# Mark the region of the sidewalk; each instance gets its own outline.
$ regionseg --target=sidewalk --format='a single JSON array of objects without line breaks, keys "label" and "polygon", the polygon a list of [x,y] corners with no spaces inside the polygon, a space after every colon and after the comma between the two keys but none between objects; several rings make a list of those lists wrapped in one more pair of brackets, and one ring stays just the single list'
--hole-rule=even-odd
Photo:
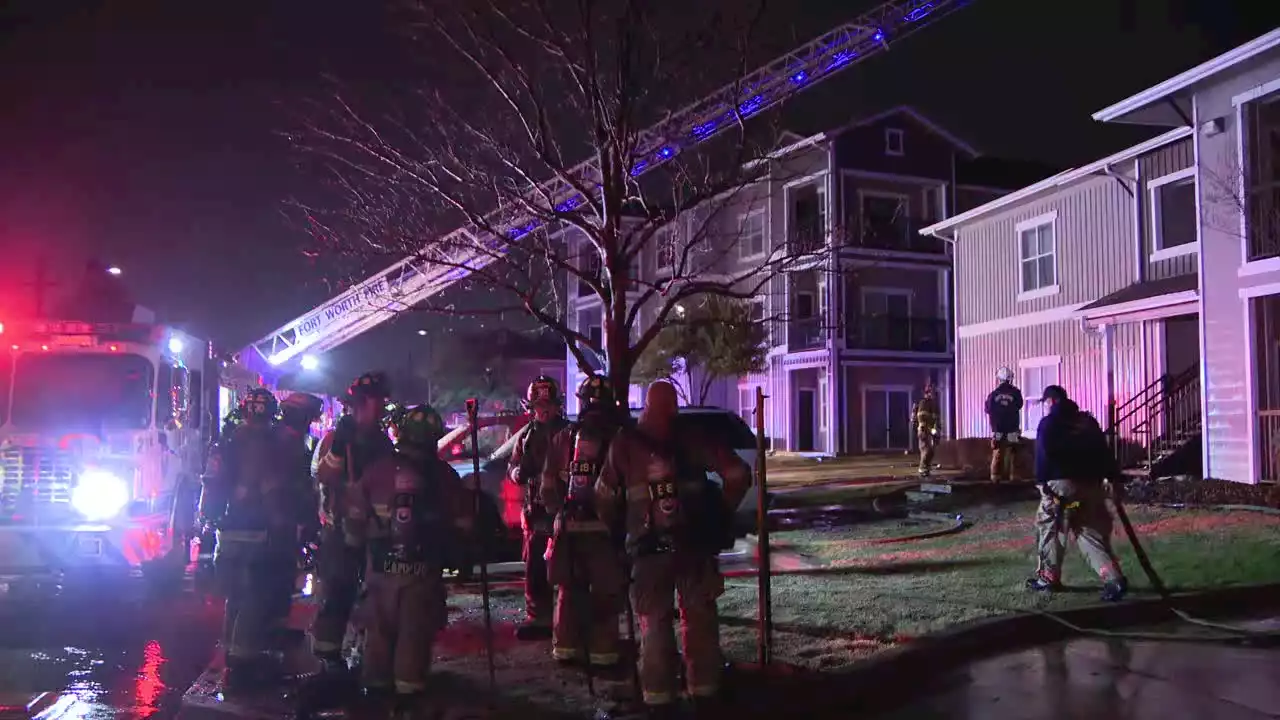
[{"label": "sidewalk", "polygon": [[1280,651],[1232,647],[1203,643],[1102,638],[1072,640],[977,661],[937,678],[935,689],[915,688],[921,696],[894,711],[875,716],[876,720],[899,720],[940,717],[980,720],[1031,720],[1065,718],[1090,718],[1094,720],[1169,720],[1175,718],[1201,718],[1217,720],[1250,720],[1280,717]]}]

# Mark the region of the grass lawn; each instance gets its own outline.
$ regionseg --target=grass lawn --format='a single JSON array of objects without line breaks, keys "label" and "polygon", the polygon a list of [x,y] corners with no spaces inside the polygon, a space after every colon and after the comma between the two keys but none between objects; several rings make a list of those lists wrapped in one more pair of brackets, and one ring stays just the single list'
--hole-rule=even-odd
[{"label": "grass lawn", "polygon": [[[794,554],[825,569],[816,573],[773,576],[774,654],[777,661],[836,671],[901,642],[969,620],[1034,609],[1051,610],[1097,602],[1098,582],[1071,547],[1065,570],[1068,591],[1049,597],[1027,593],[1022,585],[1035,566],[1031,521],[1034,502],[966,514],[975,524],[959,534],[899,544],[881,541],[941,527],[907,521],[878,521],[844,528],[788,531],[772,535],[776,552]],[[1253,514],[1130,508],[1142,540],[1167,585],[1179,591],[1280,580],[1280,518]],[[493,594],[497,680],[505,709],[492,716],[521,719],[564,717],[563,712],[585,713],[631,695],[630,677],[599,678],[593,701],[580,672],[558,668],[549,658],[549,642],[517,642],[513,627],[524,617],[521,593],[506,589]],[[486,673],[479,597],[457,590],[450,595],[450,623],[437,644],[436,669],[457,688],[462,701],[479,705],[485,696]],[[747,661],[755,659],[756,577],[730,577],[721,601],[722,643],[730,660]],[[1135,597],[1153,594],[1119,528],[1114,536]]]},{"label": "grass lawn", "polygon": [[[1048,597],[1027,593],[1022,584],[1036,566],[1031,524],[1034,502],[994,511],[976,519],[973,527],[956,535],[900,544],[876,543],[877,539],[919,533],[928,528],[899,521],[885,521],[838,529],[777,532],[776,547],[827,567],[822,573],[773,577],[774,619],[781,631],[811,638],[810,643],[780,642],[777,659],[807,666],[837,667],[859,659],[860,653],[842,655],[840,643],[854,643],[856,648],[899,642],[969,620],[1034,609],[1053,610],[1097,602],[1098,581],[1074,549],[1070,547],[1064,573],[1068,591]],[[1155,567],[1171,590],[1182,591],[1280,580],[1280,518],[1253,514],[1133,508],[1129,513]],[[744,625],[756,619],[756,579],[732,578],[720,605],[726,625]],[[1114,538],[1134,596],[1154,595],[1119,527]]]}]

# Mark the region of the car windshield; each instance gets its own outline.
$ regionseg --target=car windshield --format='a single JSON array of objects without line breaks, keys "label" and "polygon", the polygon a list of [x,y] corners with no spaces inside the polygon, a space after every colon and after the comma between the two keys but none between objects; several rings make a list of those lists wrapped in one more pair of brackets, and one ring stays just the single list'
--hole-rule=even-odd
[{"label": "car windshield", "polygon": [[143,429],[150,425],[155,371],[151,363],[141,356],[132,354],[75,354],[23,354],[18,357],[13,376],[11,419],[15,426],[28,429],[60,428],[94,431],[109,429]]}]

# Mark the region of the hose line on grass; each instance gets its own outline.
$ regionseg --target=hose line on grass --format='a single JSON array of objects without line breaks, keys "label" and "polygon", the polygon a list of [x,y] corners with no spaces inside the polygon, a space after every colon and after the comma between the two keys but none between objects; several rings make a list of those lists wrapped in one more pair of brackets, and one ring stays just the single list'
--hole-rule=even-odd
[{"label": "hose line on grass", "polygon": [[[1111,495],[1114,508],[1128,539],[1133,547],[1140,566],[1161,599],[1177,617],[1188,623],[1216,630],[1234,633],[1236,637],[1230,639],[1237,641],[1252,637],[1280,638],[1280,632],[1255,630],[1225,623],[1211,621],[1195,617],[1177,607],[1173,597],[1155,570],[1141,543],[1124,507],[1119,488],[1113,485]],[[1267,514],[1280,515],[1280,512],[1258,506],[1240,505],[1207,506],[1211,509],[1261,511]],[[1222,639],[1216,638],[1200,637],[1201,641]],[[1060,622],[1065,622],[1058,618],[1054,618]]]}]

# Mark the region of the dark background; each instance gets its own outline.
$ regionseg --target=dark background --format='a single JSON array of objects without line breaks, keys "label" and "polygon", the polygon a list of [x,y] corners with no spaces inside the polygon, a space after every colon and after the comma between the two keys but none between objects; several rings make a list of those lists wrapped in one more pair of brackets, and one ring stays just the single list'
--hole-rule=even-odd
[{"label": "dark background", "polygon": [[[304,255],[307,238],[283,219],[281,203],[314,184],[278,133],[290,128],[290,110],[321,92],[323,73],[366,84],[404,72],[386,39],[387,16],[379,0],[224,0],[216,3],[161,0],[5,0],[0,3],[0,318],[30,308],[34,262],[43,254],[66,286],[91,254],[122,267],[140,303],[229,347],[240,347],[334,295],[342,279],[323,260]],[[1153,133],[1094,124],[1089,114],[1280,24],[1280,3],[1226,0],[976,0],[967,8],[838,77],[806,99],[804,125],[831,123],[905,103],[989,154],[1038,160],[1062,166],[1080,165]],[[325,358],[327,371],[336,380],[373,367],[397,365],[424,340],[415,332],[426,320],[408,316],[363,336]],[[853,16],[867,3],[844,0],[791,0],[788,32],[804,39]]]}]

